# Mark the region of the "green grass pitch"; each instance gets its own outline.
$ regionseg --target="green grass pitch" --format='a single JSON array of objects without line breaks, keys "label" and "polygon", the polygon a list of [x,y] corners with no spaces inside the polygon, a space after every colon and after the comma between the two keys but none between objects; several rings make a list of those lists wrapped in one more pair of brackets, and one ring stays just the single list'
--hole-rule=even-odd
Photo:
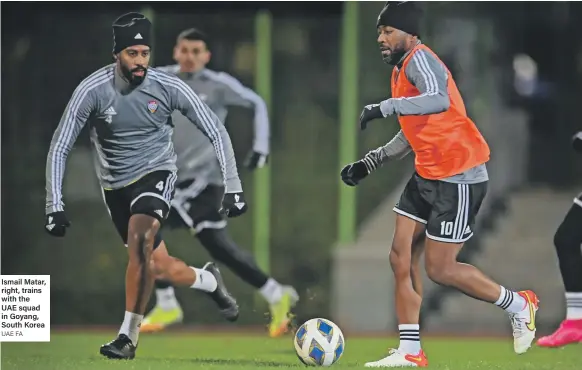
[{"label": "green grass pitch", "polygon": [[[222,370],[263,369],[273,368],[282,369],[292,369],[305,368],[295,356],[291,335],[278,339],[270,339],[266,335],[187,332],[175,332],[141,335],[136,359],[132,361],[107,360],[98,354],[99,345],[112,339],[116,333],[114,329],[109,333],[82,332],[66,333],[52,333],[51,343],[1,343],[1,370],[103,370],[107,369],[166,370],[218,369]],[[427,338],[422,343],[429,360],[429,369],[458,370],[498,369],[503,370],[553,370],[582,369],[582,344],[551,350],[534,347],[524,355],[514,355],[511,340],[463,338],[453,339]],[[331,369],[349,369],[364,368],[364,362],[380,359],[390,346],[397,345],[398,338],[369,338],[346,335],[346,349],[341,359]]]}]

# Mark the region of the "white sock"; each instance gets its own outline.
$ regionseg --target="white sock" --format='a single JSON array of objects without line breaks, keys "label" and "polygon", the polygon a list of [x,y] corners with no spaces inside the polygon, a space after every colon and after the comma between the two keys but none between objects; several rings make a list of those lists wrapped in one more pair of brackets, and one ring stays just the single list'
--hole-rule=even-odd
[{"label": "white sock", "polygon": [[572,320],[582,320],[582,292],[570,293],[572,292],[566,292],[567,314],[565,319]]},{"label": "white sock", "polygon": [[168,288],[156,289],[156,303],[161,309],[165,311],[169,311],[180,307],[175,295],[173,287],[166,287]]},{"label": "white sock", "polygon": [[277,281],[270,277],[265,284],[259,289],[260,293],[265,299],[269,304],[274,304],[278,302],[282,299],[283,293],[283,289],[281,285]]},{"label": "white sock", "polygon": [[120,329],[119,334],[124,334],[128,336],[131,340],[134,346],[138,345],[137,344],[141,323],[144,317],[143,315],[139,315],[131,312],[125,312],[124,320],[122,324]]},{"label": "white sock", "polygon": [[502,308],[506,311],[512,313],[516,313],[520,312],[525,309],[527,301],[517,293],[507,289],[500,285],[501,291],[500,296],[494,304]]},{"label": "white sock", "polygon": [[400,341],[399,350],[406,354],[410,354],[415,355],[419,353],[421,349],[420,341],[419,326],[418,324],[402,324],[398,326],[400,337]]},{"label": "white sock", "polygon": [[194,283],[191,288],[208,292],[214,292],[217,288],[217,283],[216,279],[213,274],[208,271],[200,269],[194,267],[190,267],[196,274],[196,279]]}]

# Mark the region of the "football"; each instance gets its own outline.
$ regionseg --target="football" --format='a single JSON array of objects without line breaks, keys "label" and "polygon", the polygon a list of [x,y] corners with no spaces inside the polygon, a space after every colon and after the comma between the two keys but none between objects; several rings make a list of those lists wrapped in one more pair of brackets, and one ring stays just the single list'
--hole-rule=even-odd
[{"label": "football", "polygon": [[337,362],[343,354],[345,347],[345,340],[342,332],[336,324],[329,320],[321,318],[315,318],[307,321],[299,327],[295,334],[294,343],[296,353],[301,362],[306,365],[327,367]]}]

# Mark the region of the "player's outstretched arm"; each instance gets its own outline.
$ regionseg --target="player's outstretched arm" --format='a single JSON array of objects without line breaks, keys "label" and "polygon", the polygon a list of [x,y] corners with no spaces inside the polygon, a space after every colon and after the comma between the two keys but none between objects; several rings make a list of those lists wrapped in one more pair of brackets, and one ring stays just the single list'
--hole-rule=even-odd
[{"label": "player's outstretched arm", "polygon": [[103,75],[91,76],[83,81],[74,92],[62,116],[59,124],[53,135],[47,158],[46,169],[46,217],[45,228],[51,235],[61,237],[65,235],[66,229],[70,224],[64,213],[64,203],[62,199],[62,186],[67,157],[81,131],[88,119],[95,105],[94,88],[107,77]]},{"label": "player's outstretched arm", "polygon": [[230,217],[236,217],[246,212],[247,206],[243,196],[242,185],[237,170],[237,166],[231,141],[227,131],[223,124],[214,113],[185,82],[176,77],[164,74],[156,74],[156,79],[167,86],[172,95],[170,100],[172,105],[171,108],[179,111],[201,130],[210,140],[214,146],[223,176],[226,192],[223,202],[223,211]]},{"label": "player's outstretched arm", "polygon": [[391,141],[385,145],[367,153],[364,158],[356,162],[349,164],[342,169],[341,176],[343,182],[350,186],[355,186],[372,172],[385,163],[392,160],[398,160],[404,158],[411,150],[409,143],[401,130],[400,130]]},{"label": "player's outstretched arm", "polygon": [[226,73],[221,72],[217,74],[217,79],[223,83],[225,88],[225,92],[224,96],[226,105],[232,105],[245,107],[254,109],[254,136],[253,147],[251,151],[245,159],[244,165],[250,169],[261,168],[266,164],[270,150],[269,142],[270,138],[270,127],[267,107],[265,101],[257,93],[241,84],[241,82],[232,76]]}]

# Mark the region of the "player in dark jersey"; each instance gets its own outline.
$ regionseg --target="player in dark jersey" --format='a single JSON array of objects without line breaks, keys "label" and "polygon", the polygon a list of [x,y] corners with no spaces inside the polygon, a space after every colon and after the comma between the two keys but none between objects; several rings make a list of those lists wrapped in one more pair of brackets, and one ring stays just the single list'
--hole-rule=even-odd
[{"label": "player in dark jersey", "polygon": [[148,67],[150,57],[151,23],[140,13],[129,13],[118,18],[113,25],[115,63],[101,68],[82,81],[73,94],[53,137],[47,158],[46,177],[46,190],[47,194],[45,230],[53,236],[63,237],[70,224],[65,214],[62,198],[62,184],[67,157],[83,127],[88,124],[91,131],[91,139],[96,155],[97,173],[109,213],[118,232],[127,247],[129,257],[125,282],[126,286],[125,317],[117,338],[101,347],[99,352],[108,358],[121,359],[133,359],[137,348],[139,329],[155,278],[166,279],[179,286],[186,286],[206,292],[216,303],[224,317],[231,321],[238,319],[239,310],[236,301],[227,291],[217,266],[210,262],[201,269],[194,268],[169,255],[158,231],[168,216],[177,178],[176,157],[172,143],[171,112],[179,110],[204,132],[212,142],[221,170],[226,189],[222,204],[223,212],[230,216],[241,215],[246,209],[247,205],[236,200],[242,198],[242,190],[229,136],[221,122],[187,85],[176,77]]},{"label": "player in dark jersey", "polygon": [[[537,343],[540,347],[559,347],[574,343],[582,343],[582,228],[582,192],[574,199],[573,204],[554,235],[554,245],[556,249],[560,270],[564,285],[567,309],[566,316],[557,330],[550,335],[540,338]],[[573,147],[577,152],[582,153],[582,130],[573,136]]]}]

